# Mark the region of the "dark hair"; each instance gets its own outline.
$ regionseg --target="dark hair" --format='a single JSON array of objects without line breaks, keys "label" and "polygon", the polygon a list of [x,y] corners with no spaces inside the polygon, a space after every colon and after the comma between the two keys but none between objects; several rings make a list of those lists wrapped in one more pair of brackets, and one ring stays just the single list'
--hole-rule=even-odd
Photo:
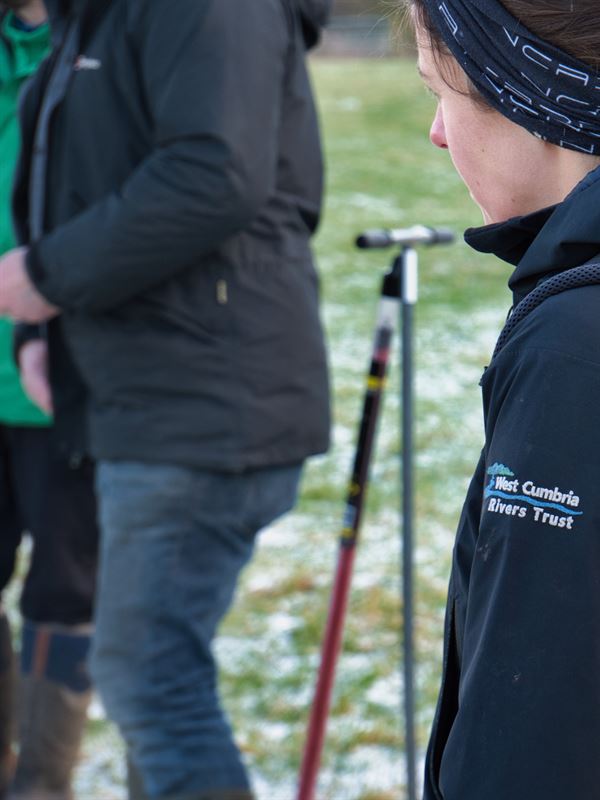
[{"label": "dark hair", "polygon": [[[597,17],[598,9],[598,0],[543,0],[533,3],[529,0],[502,0],[502,4],[511,15],[539,37],[588,65],[600,73],[600,24],[593,25],[590,21]],[[427,35],[435,59],[446,82],[454,88],[452,77],[440,63],[450,52],[437,29],[432,23],[423,0],[404,0],[404,6],[413,13],[415,22]],[[468,93],[473,99],[487,107],[487,102],[470,80]]]}]

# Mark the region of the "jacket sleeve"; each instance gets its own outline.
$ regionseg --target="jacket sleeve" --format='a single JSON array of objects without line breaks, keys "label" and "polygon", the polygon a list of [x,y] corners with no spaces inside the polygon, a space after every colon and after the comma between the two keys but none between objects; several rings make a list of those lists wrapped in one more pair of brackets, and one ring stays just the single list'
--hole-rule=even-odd
[{"label": "jacket sleeve", "polygon": [[600,363],[542,347],[503,352],[483,380],[484,394],[488,398],[486,478],[479,535],[471,570],[465,627],[462,633],[459,707],[446,747],[442,769],[443,793],[445,800],[511,800],[590,798],[600,783],[600,763],[597,753],[600,736],[600,493]]},{"label": "jacket sleeve", "polygon": [[108,310],[193,264],[233,234],[247,226],[275,188],[282,87],[290,36],[289,28],[279,0],[262,0],[253,3],[236,0],[178,0],[142,0],[133,6],[127,34],[139,68],[141,96],[134,102],[146,103],[154,141],[153,151],[116,191],[41,239],[29,252],[28,272],[41,293],[60,308],[93,311]]}]

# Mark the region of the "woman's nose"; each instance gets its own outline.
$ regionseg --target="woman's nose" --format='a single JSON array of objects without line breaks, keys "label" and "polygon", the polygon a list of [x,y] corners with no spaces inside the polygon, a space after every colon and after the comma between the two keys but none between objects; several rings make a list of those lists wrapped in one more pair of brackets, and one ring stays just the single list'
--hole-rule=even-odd
[{"label": "woman's nose", "polygon": [[429,134],[430,140],[434,146],[443,149],[447,149],[448,145],[447,144],[444,123],[440,105],[438,104],[435,116],[432,122]]}]

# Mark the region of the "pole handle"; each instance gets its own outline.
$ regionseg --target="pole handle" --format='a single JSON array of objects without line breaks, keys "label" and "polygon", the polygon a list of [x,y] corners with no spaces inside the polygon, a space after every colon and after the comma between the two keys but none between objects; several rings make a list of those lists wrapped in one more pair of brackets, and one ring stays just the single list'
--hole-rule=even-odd
[{"label": "pole handle", "polygon": [[453,242],[455,238],[453,231],[446,228],[436,228],[420,225],[416,225],[405,229],[371,229],[363,232],[356,239],[356,246],[361,249],[381,249],[396,245],[410,247],[420,244],[428,245],[447,244]]}]

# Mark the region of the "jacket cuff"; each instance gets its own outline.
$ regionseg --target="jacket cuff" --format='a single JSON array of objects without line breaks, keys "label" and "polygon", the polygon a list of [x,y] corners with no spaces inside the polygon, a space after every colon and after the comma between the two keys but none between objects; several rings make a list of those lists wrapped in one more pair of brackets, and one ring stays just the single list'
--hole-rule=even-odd
[{"label": "jacket cuff", "polygon": [[44,240],[41,240],[29,246],[25,255],[25,269],[36,290],[50,303],[60,308],[64,308],[64,304],[59,297],[54,296],[51,277],[52,277],[46,269],[42,257],[42,245]]},{"label": "jacket cuff", "polygon": [[35,243],[29,246],[25,258],[25,266],[29,277],[36,287],[36,288],[43,283],[46,276],[43,267],[40,257],[38,244]]}]

